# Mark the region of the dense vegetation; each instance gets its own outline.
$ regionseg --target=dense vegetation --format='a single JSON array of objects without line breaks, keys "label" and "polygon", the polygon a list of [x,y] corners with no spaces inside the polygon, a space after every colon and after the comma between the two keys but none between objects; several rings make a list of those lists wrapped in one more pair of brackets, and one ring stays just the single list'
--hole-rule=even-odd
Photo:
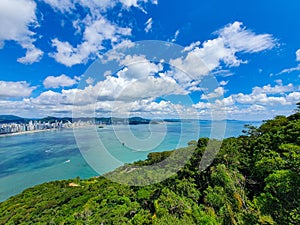
[{"label": "dense vegetation", "polygon": [[[211,165],[203,171],[199,171],[199,163],[203,155],[208,139],[204,138],[189,143],[187,150],[195,149],[192,157],[186,165],[168,179],[157,184],[139,187],[117,184],[103,177],[82,180],[78,177],[74,180],[50,182],[31,188],[16,196],[0,204],[0,224],[154,224],[162,225],[191,224],[227,224],[278,224],[282,225],[295,224],[300,224],[300,111],[288,117],[278,116],[271,120],[266,121],[258,128],[249,125],[241,137],[225,139],[217,156]],[[138,162],[132,165],[127,165],[115,171],[126,171],[126,179],[130,180],[139,175],[138,170],[128,170],[128,166],[147,165],[157,163],[172,155],[172,151],[163,153],[150,153],[147,160]],[[184,148],[178,151],[184,153]]]}]

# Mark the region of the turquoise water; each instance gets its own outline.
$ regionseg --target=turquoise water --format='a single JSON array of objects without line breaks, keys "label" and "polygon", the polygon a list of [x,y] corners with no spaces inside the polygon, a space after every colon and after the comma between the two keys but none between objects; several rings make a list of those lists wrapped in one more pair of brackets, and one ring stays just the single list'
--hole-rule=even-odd
[{"label": "turquoise water", "polygon": [[[17,194],[29,187],[48,181],[74,178],[78,176],[82,178],[87,178],[99,175],[99,170],[95,171],[86,161],[84,157],[99,159],[99,164],[101,164],[101,174],[110,171],[122,164],[145,159],[150,152],[157,151],[172,150],[177,148],[186,146],[189,141],[198,139],[198,137],[209,137],[212,135],[211,130],[211,123],[207,121],[187,121],[183,123],[174,123],[147,125],[139,125],[127,126],[123,125],[107,126],[102,129],[94,128],[94,132],[98,135],[97,140],[93,139],[89,139],[90,130],[86,128],[77,128],[76,132],[77,143],[72,129],[61,130],[19,135],[0,138],[0,202],[13,195]],[[236,121],[228,121],[226,125],[225,137],[237,136],[240,135],[246,122]],[[110,157],[114,159],[114,162],[100,157],[99,149],[106,151]],[[217,122],[215,127],[221,127],[221,122]],[[220,138],[218,131],[213,138]],[[259,125],[259,122],[250,122],[254,125]]]}]

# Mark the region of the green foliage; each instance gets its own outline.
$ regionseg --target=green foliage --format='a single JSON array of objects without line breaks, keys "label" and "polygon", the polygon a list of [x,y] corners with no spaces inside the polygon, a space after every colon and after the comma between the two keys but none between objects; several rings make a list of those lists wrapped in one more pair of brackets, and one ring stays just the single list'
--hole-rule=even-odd
[{"label": "green foliage", "polygon": [[[261,225],[276,225],[300,224],[300,115],[299,110],[294,114],[288,117],[278,116],[271,120],[265,121],[259,128],[247,125],[243,136],[225,139],[212,164],[202,171],[198,168],[201,160],[215,155],[214,149],[220,145],[220,141],[201,138],[197,141],[189,142],[188,147],[177,150],[159,153],[149,153],[147,160],[124,165],[111,173],[121,181],[135,182],[140,179],[142,184],[155,174],[158,180],[163,174],[170,174],[170,178],[160,183],[139,187],[117,184],[103,177],[82,180],[78,177],[72,180],[46,183],[26,190],[20,194],[0,203],[0,224],[132,224],[136,225],[151,224],[163,225],[186,224],[215,225],[224,224]],[[184,167],[179,167],[179,171],[173,171],[167,164],[178,166],[190,153],[194,153]],[[158,165],[156,172],[137,169],[149,165]],[[209,142],[211,150],[207,148]]]}]

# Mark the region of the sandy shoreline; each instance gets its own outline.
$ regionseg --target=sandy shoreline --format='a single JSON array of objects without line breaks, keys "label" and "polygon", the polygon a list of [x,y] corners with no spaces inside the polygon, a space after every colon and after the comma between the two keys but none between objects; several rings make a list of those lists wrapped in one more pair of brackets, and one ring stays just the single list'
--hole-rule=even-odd
[{"label": "sandy shoreline", "polygon": [[59,128],[55,128],[40,130],[25,131],[13,133],[4,134],[0,134],[0,138],[3,137],[7,137],[20,135],[29,134],[42,132],[55,131],[61,130],[64,129],[74,129],[81,128],[85,128],[88,126],[80,126],[76,127],[69,127]]},{"label": "sandy shoreline", "polygon": [[20,135],[29,134],[43,132],[52,131],[59,130],[56,128],[51,129],[37,130],[28,131],[25,131],[13,133],[4,134],[0,134],[0,138],[3,137],[7,137]]}]

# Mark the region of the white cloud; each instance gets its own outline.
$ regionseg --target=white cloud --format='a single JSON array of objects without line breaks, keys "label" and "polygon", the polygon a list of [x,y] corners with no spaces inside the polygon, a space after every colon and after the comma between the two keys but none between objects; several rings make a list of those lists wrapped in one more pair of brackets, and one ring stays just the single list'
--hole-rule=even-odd
[{"label": "white cloud", "polygon": [[26,55],[17,60],[22,63],[29,64],[39,61],[43,55],[42,51],[34,46],[35,38],[34,39],[35,33],[29,28],[38,26],[37,18],[35,14],[36,8],[36,3],[31,0],[0,0],[0,43],[2,43],[2,48],[5,41],[15,41],[23,47],[26,51]]},{"label": "white cloud", "polygon": [[32,87],[25,81],[14,82],[10,82],[0,81],[0,98],[21,97],[26,97],[30,96],[32,92],[36,87]]},{"label": "white cloud", "polygon": [[265,107],[260,105],[254,104],[255,105],[251,105],[249,108],[250,111],[255,111],[253,112],[258,111],[263,111],[267,109]]},{"label": "white cloud", "polygon": [[183,51],[186,52],[192,51],[193,50],[197,47],[200,46],[201,42],[199,41],[195,42],[194,42],[189,45],[190,46],[185,47]]},{"label": "white cloud", "polygon": [[296,71],[300,71],[300,64],[296,67],[285,69],[283,70],[279,73],[277,74],[280,75],[286,73],[291,73]]},{"label": "white cloud", "polygon": [[[254,87],[251,94],[246,94],[240,93],[232,96],[236,103],[247,104],[258,104],[270,106],[275,105],[290,105],[295,103],[295,101],[291,101],[296,97],[297,97],[297,94],[292,94],[295,93],[299,93],[297,92],[293,92],[299,90],[299,86],[297,87],[296,87],[292,84],[284,85],[280,84],[273,87],[271,85],[267,85],[262,87]],[[286,94],[289,93],[288,95]]]},{"label": "white cloud", "polygon": [[145,25],[146,25],[145,29],[144,29],[147,34],[150,30],[151,32],[153,22],[152,18],[150,18],[146,21]]},{"label": "white cloud", "polygon": [[217,32],[222,39],[224,40],[225,46],[227,46],[237,52],[247,52],[251,53],[258,52],[269,49],[272,49],[276,44],[276,39],[275,41],[271,34],[260,34],[258,35],[251,31],[246,29],[241,22],[235,22],[232,24],[230,24],[225,27]]},{"label": "white cloud", "polygon": [[177,42],[176,41],[180,33],[179,29],[178,31],[177,29],[174,35],[174,36],[171,41],[173,42]]},{"label": "white cloud", "polygon": [[234,74],[234,73],[227,69],[218,69],[216,70],[211,72],[212,75],[222,77],[226,77],[233,76]]},{"label": "white cloud", "polygon": [[219,84],[222,86],[226,86],[229,82],[230,81],[221,81]]},{"label": "white cloud", "polygon": [[139,8],[143,11],[144,11],[141,7],[141,3],[147,3],[149,2],[153,4],[157,4],[157,1],[155,0],[150,1],[146,0],[43,0],[48,4],[54,9],[58,11],[63,12],[71,13],[76,7],[76,5],[79,5],[84,8],[89,10],[92,15],[97,15],[101,12],[104,12],[109,9],[115,7],[118,3],[122,4],[124,8],[129,9],[127,8],[134,7]]},{"label": "white cloud", "polygon": [[0,0],[0,24],[1,22],[0,31],[0,40],[8,40],[23,41],[24,37],[29,38],[35,33],[29,30],[29,26],[37,23],[35,14],[36,6],[35,1],[25,0]]},{"label": "white cloud", "polygon": [[[135,7],[143,10],[142,5],[148,3],[157,4],[157,1],[141,0],[101,0],[103,1],[95,0],[64,0],[60,1],[56,0],[45,0],[45,2],[51,6],[54,10],[69,14],[74,13],[78,6],[84,8],[85,17],[82,21],[78,19],[73,21],[73,26],[75,30],[75,34],[82,34],[83,37],[81,41],[75,45],[70,43],[69,40],[60,40],[57,38],[52,39],[52,46],[57,50],[53,53],[48,54],[56,60],[56,61],[69,67],[78,64],[86,63],[88,60],[99,56],[101,50],[103,50],[108,46],[104,46],[104,41],[109,41],[112,46],[114,46],[122,41],[127,36],[131,36],[131,28],[125,27],[121,27],[113,23],[102,16],[107,10],[112,8],[119,4],[123,5],[123,9],[128,9],[131,7]],[[152,17],[147,22],[146,30],[147,32],[151,30],[152,22]]]},{"label": "white cloud", "polygon": [[97,56],[99,51],[105,47],[101,44],[105,40],[109,40],[113,43],[118,43],[122,36],[127,36],[131,34],[131,28],[122,28],[115,25],[111,23],[104,18],[101,17],[95,20],[88,22],[83,35],[83,42],[75,47],[74,47],[68,42],[63,42],[57,39],[52,39],[52,46],[56,48],[57,52],[50,54],[56,61],[70,67],[71,66],[87,62],[90,57]]},{"label": "white cloud", "polygon": [[286,100],[286,98],[285,97],[281,97],[267,96],[268,95],[263,93],[261,94],[253,94],[248,95],[241,93],[238,94],[234,96],[234,98],[237,103],[246,104],[253,104],[272,105],[285,105],[289,104]]},{"label": "white cloud", "polygon": [[287,100],[290,102],[295,103],[300,101],[300,92],[294,92],[290,93],[287,97]]},{"label": "white cloud", "polygon": [[134,7],[138,7],[138,0],[119,0],[125,7],[129,7],[128,8],[133,6]]},{"label": "white cloud", "polygon": [[89,77],[86,79],[86,83],[89,85],[92,85],[93,84],[95,80],[91,77]]},{"label": "white cloud", "polygon": [[[222,99],[218,99],[209,102],[203,101],[198,102],[197,104],[193,104],[193,108],[197,109],[200,115],[208,115],[211,110],[221,111],[224,110],[228,116],[228,118],[234,119],[251,120],[258,120],[262,119],[271,118],[276,115],[281,114],[289,114],[293,112],[294,106],[296,103],[300,101],[300,86],[294,86],[291,84],[286,85],[282,85],[282,83],[276,82],[279,84],[274,86],[266,85],[262,87],[254,87],[251,93],[249,94],[242,93],[234,94]],[[215,91],[210,94],[214,94],[218,91]],[[204,100],[209,100],[205,96]]]},{"label": "white cloud", "polygon": [[[126,78],[122,77],[109,77],[104,81],[97,84],[93,89],[98,90],[96,93],[98,93],[100,99],[109,100],[120,100],[128,102],[129,101],[134,101],[138,99],[156,98],[157,97],[174,94],[187,94],[187,92],[178,85],[175,80],[162,74],[158,77],[149,76],[145,78],[136,80],[137,79],[130,80]],[[96,91],[92,91],[93,93]]]},{"label": "white cloud", "polygon": [[18,59],[17,61],[24,64],[32,64],[32,63],[40,61],[44,53],[39,49],[30,44],[30,46],[31,47],[27,48],[26,54],[25,56]]},{"label": "white cloud", "polygon": [[53,8],[56,10],[63,12],[70,12],[73,8],[74,10],[75,6],[74,3],[70,0],[44,0],[44,2],[48,4]]},{"label": "white cloud", "polygon": [[[287,74],[292,73],[298,71],[300,71],[300,64],[299,64],[295,67],[284,69],[279,73],[276,75],[280,75],[282,74],[289,73]],[[300,50],[299,48],[296,52],[296,61],[300,61]]]},{"label": "white cloud", "polygon": [[[161,96],[165,96],[173,94],[181,94],[185,95],[188,93],[178,85],[175,80],[162,74],[158,77],[149,76],[143,79],[128,79],[125,77],[119,77],[107,76],[104,81],[100,81],[94,85],[89,85],[83,89],[76,89],[62,90],[61,93],[50,91],[44,92],[38,97],[32,100],[33,103],[72,105],[86,107],[97,102],[111,102],[110,105],[120,102],[126,104],[145,99],[154,99]],[[57,80],[51,80],[51,86],[57,85],[58,87]]]},{"label": "white cloud", "polygon": [[63,103],[62,100],[62,95],[60,93],[49,90],[49,91],[44,92],[40,94],[37,98],[31,98],[31,102],[36,105],[58,105]]},{"label": "white cloud", "polygon": [[162,65],[160,63],[158,64],[153,63],[148,60],[147,60],[145,56],[137,55],[127,55],[120,63],[125,66],[126,66],[126,68],[118,73],[119,76],[122,77],[129,79],[135,79],[133,78],[140,79],[144,79],[148,77],[148,76],[152,76],[156,73],[157,73],[163,69]]},{"label": "white cloud", "polygon": [[46,88],[54,88],[65,87],[69,87],[74,85],[78,82],[77,81],[76,79],[73,79],[63,74],[61,75],[56,77],[54,76],[49,76],[44,80],[43,84],[45,87]]},{"label": "white cloud", "polygon": [[[242,26],[242,23],[238,22],[228,25],[216,32],[219,36],[217,38],[203,42],[202,46],[199,46],[200,42],[193,43],[183,51],[189,51],[185,58],[179,58],[171,60],[170,63],[180,68],[187,73],[200,77],[205,75],[209,72],[219,68],[222,61],[229,67],[238,66],[242,63],[247,63],[237,58],[236,54],[242,52],[253,53],[271,49],[276,45],[276,40],[269,34],[256,34]],[[202,60],[202,64],[198,62]]]},{"label": "white cloud", "polygon": [[227,47],[225,44],[225,40],[223,38],[219,37],[218,38],[211,40],[205,41],[202,48],[195,48],[194,53],[200,57],[206,64],[210,70],[214,70],[215,69],[219,66],[221,61],[223,61],[226,65],[231,66],[239,66],[243,61],[238,59],[235,55],[238,52],[234,49],[230,48],[230,46]]},{"label": "white cloud", "polygon": [[[1,113],[6,113],[17,114],[21,110],[23,115],[30,115],[34,112],[42,117],[46,115],[71,115],[73,108],[79,114],[79,112],[86,116],[93,116],[94,110],[101,115],[106,115],[110,112],[121,116],[126,114],[153,117],[161,117],[166,118],[182,116],[184,118],[195,118],[199,116],[202,118],[211,118],[210,112],[214,111],[227,114],[229,118],[233,119],[256,120],[270,118],[278,113],[287,114],[292,113],[294,108],[294,104],[300,100],[300,91],[289,92],[275,96],[264,93],[237,94],[221,99],[209,102],[201,102],[194,104],[192,108],[181,104],[175,104],[167,100],[163,100],[159,102],[155,102],[156,96],[161,96],[176,93],[185,94],[171,77],[163,77],[159,78],[151,77],[144,82],[115,77],[107,77],[107,79],[98,83],[94,86],[90,85],[83,89],[77,89],[63,90],[60,92],[48,91],[41,93],[38,97],[20,100],[21,101],[8,101],[0,100],[1,108]],[[281,105],[285,105],[284,110]],[[0,84],[1,91],[3,88]],[[265,90],[262,86],[260,89]],[[10,88],[13,85],[9,84]]]},{"label": "white cloud", "polygon": [[300,50],[299,48],[296,52],[296,61],[300,61]]},{"label": "white cloud", "polygon": [[223,87],[220,87],[216,88],[213,92],[206,94],[202,94],[201,99],[204,100],[216,98],[218,98],[224,95],[225,91]]},{"label": "white cloud", "polygon": [[216,105],[226,106],[225,107],[231,106],[235,104],[235,100],[234,100],[233,96],[229,96],[229,97],[221,99],[217,99],[215,103],[216,103]]},{"label": "white cloud", "polygon": [[290,92],[296,89],[292,83],[289,84],[285,86],[281,84],[276,85],[273,87],[269,84],[262,87],[254,87],[252,91],[254,95],[255,94],[259,94],[263,93],[270,94],[282,94],[288,92]]},{"label": "white cloud", "polygon": [[203,102],[198,102],[197,104],[193,104],[193,107],[197,109],[208,109],[212,107],[212,104],[211,103]]},{"label": "white cloud", "polygon": [[170,64],[172,65],[178,69],[184,72],[188,75],[189,75],[190,79],[199,79],[204,76],[208,74],[210,70],[209,69],[193,51],[191,52],[189,52],[185,58],[181,58],[173,59],[170,60]]}]

